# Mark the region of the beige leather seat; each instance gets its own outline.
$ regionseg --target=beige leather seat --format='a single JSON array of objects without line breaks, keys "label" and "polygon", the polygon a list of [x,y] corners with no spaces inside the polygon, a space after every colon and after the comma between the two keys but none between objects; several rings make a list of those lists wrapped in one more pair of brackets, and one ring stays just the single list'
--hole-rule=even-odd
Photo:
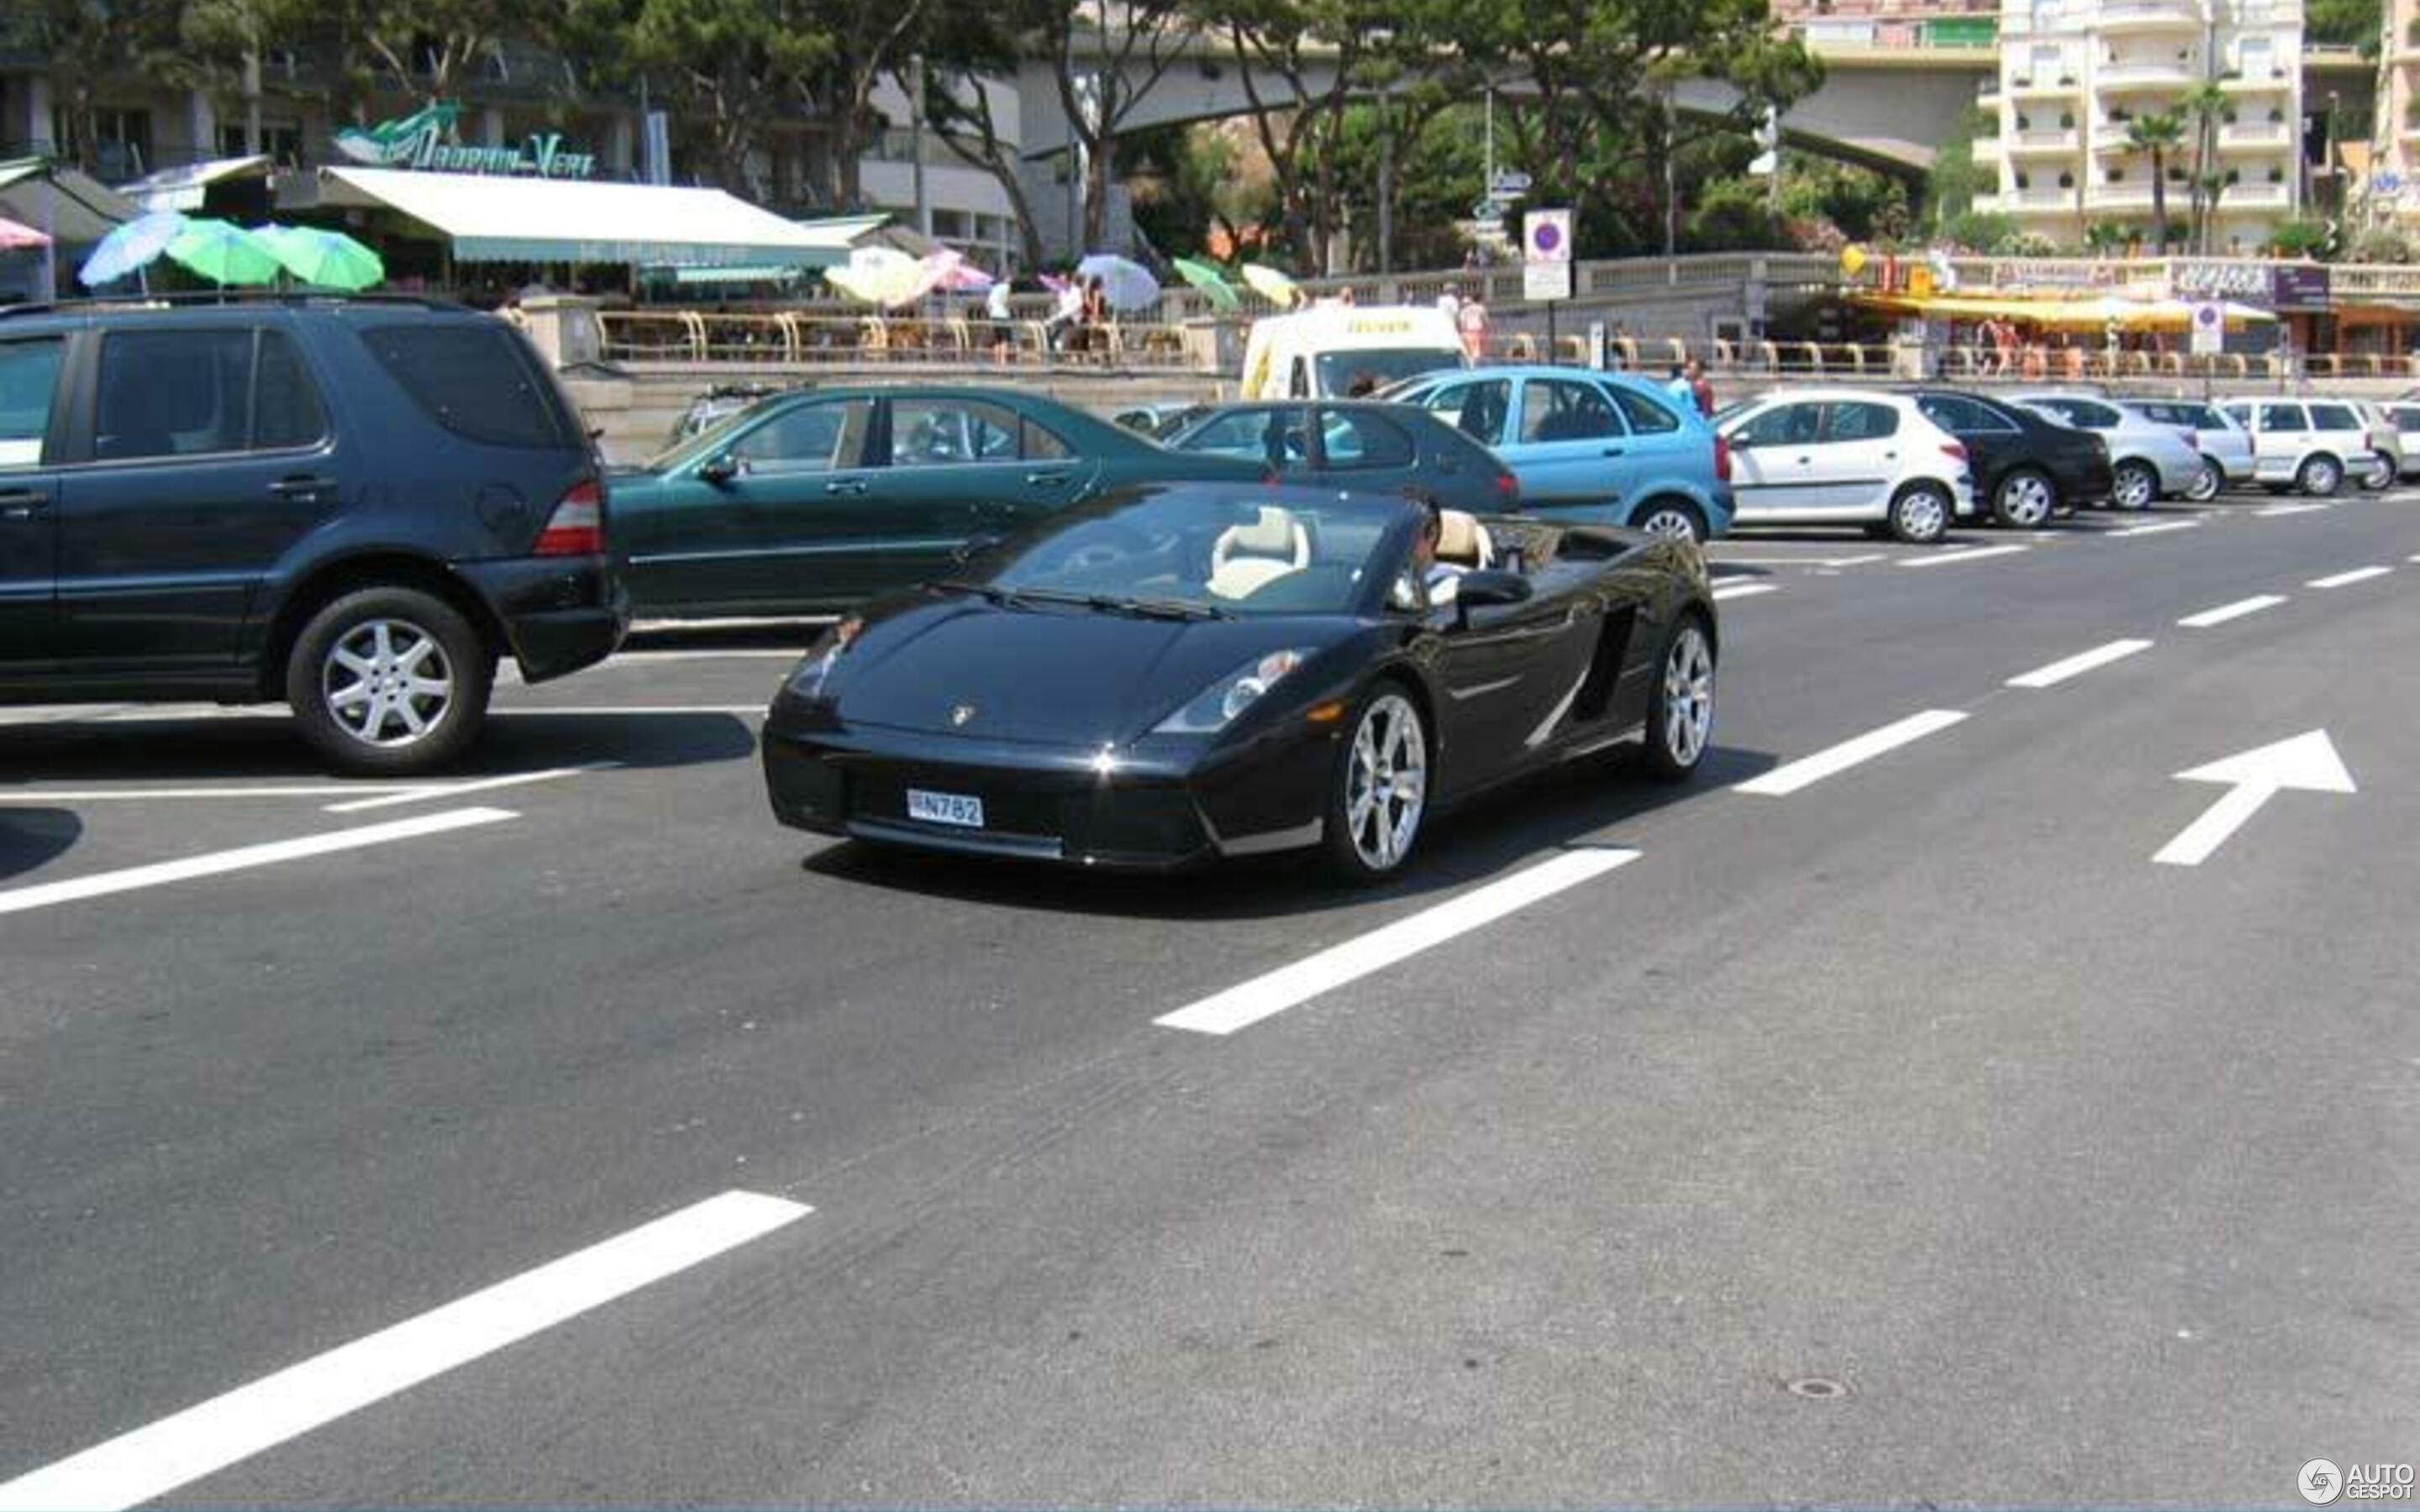
[{"label": "beige leather seat", "polygon": [[1247,597],[1275,579],[1308,567],[1312,558],[1308,532],[1290,511],[1279,506],[1259,506],[1257,521],[1248,526],[1233,526],[1222,532],[1213,545],[1209,593],[1231,600]]},{"label": "beige leather seat", "polygon": [[1484,528],[1475,517],[1466,512],[1449,509],[1440,511],[1440,533],[1435,554],[1437,562],[1470,568],[1487,568],[1494,563],[1493,544]]}]

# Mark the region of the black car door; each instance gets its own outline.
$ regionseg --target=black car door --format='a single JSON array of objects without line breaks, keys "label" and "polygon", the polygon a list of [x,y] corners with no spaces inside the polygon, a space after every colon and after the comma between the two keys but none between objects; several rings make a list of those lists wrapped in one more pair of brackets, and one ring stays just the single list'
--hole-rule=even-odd
[{"label": "black car door", "polygon": [[1466,606],[1451,602],[1433,606],[1430,617],[1442,635],[1437,671],[1444,694],[1436,713],[1444,745],[1438,781],[1444,797],[1479,786],[1537,757],[1553,742],[1578,695],[1590,660],[1591,617],[1582,615],[1572,598],[1556,594],[1510,605]]},{"label": "black car door", "polygon": [[106,332],[84,359],[90,410],[61,486],[58,558],[59,655],[84,671],[221,671],[233,665],[249,609],[271,571],[296,544],[341,507],[337,448],[318,383],[297,342],[271,325],[215,323]]},{"label": "black car door", "polygon": [[0,341],[0,678],[42,671],[54,656],[54,634],[58,478],[46,457],[66,344],[63,337],[51,335]]},{"label": "black car door", "polygon": [[1925,393],[1916,397],[1918,409],[1966,447],[1978,506],[1988,509],[1999,484],[2010,470],[2028,457],[2024,436],[2011,424],[1993,413],[1987,407],[1964,395],[1950,393]]}]

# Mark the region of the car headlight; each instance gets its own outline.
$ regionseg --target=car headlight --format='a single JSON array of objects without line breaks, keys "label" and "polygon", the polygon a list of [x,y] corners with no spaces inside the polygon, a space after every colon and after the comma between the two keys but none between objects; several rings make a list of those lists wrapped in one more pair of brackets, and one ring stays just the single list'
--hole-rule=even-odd
[{"label": "car headlight", "polygon": [[799,698],[812,699],[819,696],[824,683],[836,662],[852,645],[862,628],[862,622],[854,616],[839,622],[812,646],[790,678],[788,685],[789,691]]},{"label": "car headlight", "polygon": [[1167,734],[1208,733],[1224,728],[1265,694],[1271,687],[1302,664],[1307,653],[1296,649],[1284,649],[1260,656],[1216,682],[1159,723],[1153,733]]}]

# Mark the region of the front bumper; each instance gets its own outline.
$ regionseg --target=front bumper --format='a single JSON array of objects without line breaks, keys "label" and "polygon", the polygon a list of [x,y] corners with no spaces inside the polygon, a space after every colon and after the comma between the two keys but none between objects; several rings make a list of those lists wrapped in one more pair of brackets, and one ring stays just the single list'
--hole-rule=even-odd
[{"label": "front bumper", "polygon": [[[1114,748],[973,739],[883,727],[817,728],[784,693],[768,717],[761,748],[768,794],[775,817],[785,825],[820,833],[949,853],[1041,860],[1098,869],[1167,871],[1233,856],[1316,844],[1333,745],[1328,739],[1264,740],[1212,756],[1200,744],[1173,741]],[[962,827],[910,818],[906,796],[909,788],[980,798],[984,825]]]},{"label": "front bumper", "polygon": [[460,563],[457,572],[481,594],[504,632],[526,682],[536,683],[560,677],[604,660],[617,649],[628,628],[630,614],[627,594],[608,557],[519,557]]}]

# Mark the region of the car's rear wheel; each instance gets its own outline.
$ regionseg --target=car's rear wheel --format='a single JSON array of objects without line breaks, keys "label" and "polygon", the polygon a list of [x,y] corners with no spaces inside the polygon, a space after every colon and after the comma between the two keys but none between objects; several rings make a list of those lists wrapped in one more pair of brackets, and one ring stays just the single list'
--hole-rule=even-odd
[{"label": "car's rear wheel", "polygon": [[1702,545],[1707,538],[1707,528],[1703,518],[1695,506],[1683,501],[1659,500],[1645,505],[1634,520],[1632,528],[1658,537],[1686,540]]},{"label": "car's rear wheel", "polygon": [[1641,764],[1650,775],[1668,780],[1680,780],[1694,773],[1708,748],[1714,717],[1715,654],[1703,622],[1693,612],[1684,615],[1666,637],[1649,708]]},{"label": "car's rear wheel", "polygon": [[2160,478],[2150,464],[2137,459],[2128,459],[2118,464],[2113,474],[2113,501],[2118,509],[2129,511],[2146,511],[2156,501],[2160,489]]},{"label": "car's rear wheel", "polygon": [[2324,454],[2307,457],[2297,471],[2295,486],[2304,495],[2314,497],[2332,497],[2339,491],[2344,478],[2343,467],[2335,457]]},{"label": "car's rear wheel", "polygon": [[2193,503],[2206,503],[2215,500],[2223,488],[2225,480],[2223,467],[2215,460],[2206,456],[2184,494],[2184,499]]},{"label": "car's rear wheel", "polygon": [[1993,496],[1993,515],[2004,527],[2030,529],[2048,523],[2059,503],[2057,488],[2047,474],[2034,468],[2018,468],[2003,478]]},{"label": "car's rear wheel", "polygon": [[1378,684],[1363,700],[1337,756],[1322,841],[1332,872],[1348,882],[1368,884],[1398,872],[1418,841],[1428,792],[1428,751],[1424,725],[1416,704],[1399,684]]},{"label": "car's rear wheel", "polygon": [[442,766],[468,748],[484,721],[493,673],[492,656],[477,632],[458,609],[432,594],[410,588],[381,587],[349,593],[324,606],[305,624],[288,657],[286,673],[287,695],[303,736],[334,766],[349,772],[378,776],[410,775]]},{"label": "car's rear wheel", "polygon": [[1904,544],[1934,545],[1946,536],[1955,504],[1945,487],[1927,480],[1907,484],[1892,500],[1887,521],[1890,533]]},{"label": "car's rear wheel", "polygon": [[2394,462],[2381,455],[2375,458],[2360,477],[2359,486],[2364,491],[2378,492],[2385,490],[2396,482],[2397,470]]}]

